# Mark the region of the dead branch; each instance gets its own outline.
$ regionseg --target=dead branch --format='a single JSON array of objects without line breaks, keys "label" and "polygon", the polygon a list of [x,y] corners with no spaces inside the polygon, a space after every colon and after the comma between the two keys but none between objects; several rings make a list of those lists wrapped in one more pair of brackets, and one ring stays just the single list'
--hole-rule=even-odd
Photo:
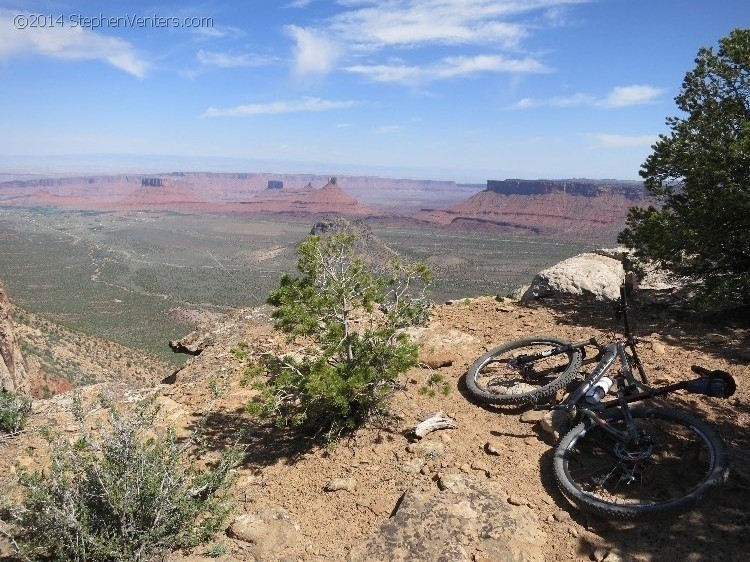
[{"label": "dead branch", "polygon": [[432,432],[437,430],[457,428],[458,426],[454,420],[448,417],[442,412],[442,411],[434,414],[417,425],[412,431],[413,434],[420,439]]}]

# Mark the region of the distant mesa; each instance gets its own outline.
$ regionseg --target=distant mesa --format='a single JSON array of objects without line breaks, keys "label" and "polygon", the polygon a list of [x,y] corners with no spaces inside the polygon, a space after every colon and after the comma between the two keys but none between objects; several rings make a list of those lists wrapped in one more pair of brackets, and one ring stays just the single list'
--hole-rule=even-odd
[{"label": "distant mesa", "polygon": [[0,182],[0,201],[3,205],[22,206],[44,205],[107,210],[175,209],[227,213],[279,214],[297,216],[335,214],[353,217],[367,217],[413,226],[414,222],[459,230],[498,231],[521,235],[559,236],[568,239],[592,239],[612,241],[623,228],[630,208],[658,204],[648,193],[641,182],[576,178],[555,180],[491,179],[484,185],[463,185],[447,181],[393,179],[370,176],[348,176],[265,173],[174,172],[51,178],[28,178]]},{"label": "distant mesa", "polygon": [[[337,214],[348,216],[374,216],[380,213],[361,203],[355,198],[347,193],[336,183],[337,179],[329,176],[328,181],[323,187],[315,189],[277,189],[267,188],[264,193],[249,200],[240,202],[243,212],[260,213],[279,213],[295,215]],[[273,194],[269,193],[269,189]]]},{"label": "distant mesa", "polygon": [[141,187],[133,191],[123,198],[114,203],[118,208],[139,209],[173,208],[174,206],[197,205],[204,205],[205,201],[198,198],[187,182],[176,180],[167,180],[160,178],[141,178]]},{"label": "distant mesa", "polygon": [[508,179],[504,180],[488,180],[486,189],[447,209],[422,209],[414,218],[437,224],[465,229],[492,229],[521,234],[532,234],[572,238],[589,238],[593,236],[612,238],[625,227],[625,221],[630,207],[653,204],[641,183],[609,180],[531,180]]},{"label": "distant mesa", "polygon": [[601,195],[614,193],[619,194],[631,200],[642,200],[645,196],[645,190],[640,182],[622,182],[559,180],[531,180],[507,179],[505,180],[488,180],[486,190],[503,195],[543,195],[557,192],[588,197],[596,197]]}]

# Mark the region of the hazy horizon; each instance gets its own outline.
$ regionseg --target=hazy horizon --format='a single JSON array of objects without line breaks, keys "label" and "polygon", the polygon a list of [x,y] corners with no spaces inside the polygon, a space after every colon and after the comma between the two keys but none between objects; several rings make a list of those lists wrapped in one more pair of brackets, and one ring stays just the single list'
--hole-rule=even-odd
[{"label": "hazy horizon", "polygon": [[242,173],[290,175],[316,175],[381,177],[385,179],[400,179],[420,181],[452,181],[458,184],[485,184],[487,180],[519,179],[528,180],[566,180],[579,179],[609,181],[641,181],[629,178],[573,176],[543,176],[539,174],[508,173],[504,175],[466,171],[425,169],[402,167],[343,165],[321,163],[263,160],[223,157],[129,154],[125,155],[111,154],[91,154],[87,155],[0,155],[0,181],[11,181],[15,179],[54,178],[100,175],[143,174],[168,174],[174,172],[217,173]]}]

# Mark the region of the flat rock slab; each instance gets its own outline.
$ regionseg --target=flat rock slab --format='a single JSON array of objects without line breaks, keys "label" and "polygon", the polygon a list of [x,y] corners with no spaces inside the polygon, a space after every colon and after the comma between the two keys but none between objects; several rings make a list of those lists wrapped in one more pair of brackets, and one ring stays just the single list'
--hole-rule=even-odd
[{"label": "flat rock slab", "polygon": [[395,515],[381,525],[365,543],[353,547],[348,558],[348,562],[471,562],[478,556],[491,560],[519,562],[543,562],[547,534],[540,530],[533,514],[527,507],[509,505],[507,495],[492,481],[478,481],[464,474],[444,475],[441,479],[441,490],[428,493],[412,490],[406,492]]}]

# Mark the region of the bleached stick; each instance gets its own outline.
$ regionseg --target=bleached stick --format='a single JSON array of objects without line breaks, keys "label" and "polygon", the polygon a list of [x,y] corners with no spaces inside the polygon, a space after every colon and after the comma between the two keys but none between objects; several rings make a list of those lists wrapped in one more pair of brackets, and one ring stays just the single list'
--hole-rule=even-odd
[{"label": "bleached stick", "polygon": [[414,435],[419,438],[421,438],[434,431],[444,429],[458,428],[457,423],[452,419],[448,417],[441,411],[434,414],[420,423],[412,430]]}]

